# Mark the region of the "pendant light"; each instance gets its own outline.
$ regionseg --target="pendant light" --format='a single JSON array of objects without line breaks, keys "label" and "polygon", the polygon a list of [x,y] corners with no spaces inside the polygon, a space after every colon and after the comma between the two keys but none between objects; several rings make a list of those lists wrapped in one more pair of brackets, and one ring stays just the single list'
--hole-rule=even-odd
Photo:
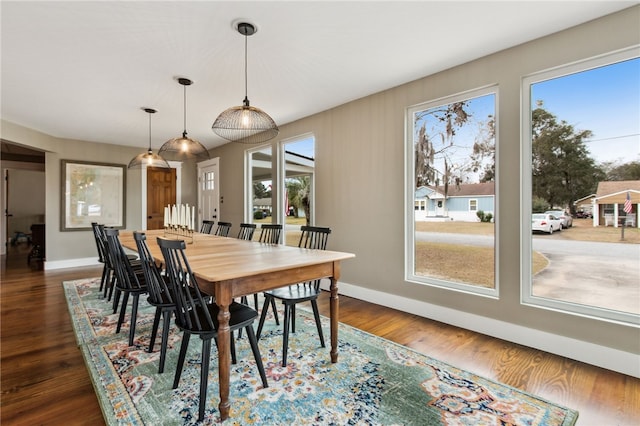
[{"label": "pendant light", "polygon": [[245,97],[242,105],[229,108],[221,113],[212,125],[212,129],[216,134],[229,141],[250,144],[254,144],[267,141],[278,135],[279,130],[273,119],[266,113],[258,108],[251,106],[247,94],[247,38],[257,32],[256,27],[252,24],[244,22],[239,22],[236,28],[239,33],[245,36]]},{"label": "pendant light", "polygon": [[147,153],[142,153],[133,158],[130,162],[128,166],[129,169],[136,168],[141,168],[144,163],[149,167],[170,168],[170,166],[165,159],[161,156],[153,153],[151,146],[151,115],[157,112],[155,109],[142,107],[141,109],[148,113],[149,119],[149,147]]},{"label": "pendant light", "polygon": [[171,139],[164,143],[160,149],[159,154],[168,160],[176,161],[195,160],[199,161],[206,160],[210,158],[209,152],[204,145],[197,141],[188,137],[186,127],[186,87],[193,83],[190,79],[184,78],[177,78],[178,83],[184,87],[184,130],[181,137]]}]

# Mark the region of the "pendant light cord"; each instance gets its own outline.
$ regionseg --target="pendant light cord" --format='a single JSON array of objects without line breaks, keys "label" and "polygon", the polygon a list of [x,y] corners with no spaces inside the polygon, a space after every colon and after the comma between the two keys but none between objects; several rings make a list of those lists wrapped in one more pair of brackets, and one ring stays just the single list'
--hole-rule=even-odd
[{"label": "pendant light cord", "polygon": [[183,101],[184,107],[183,111],[184,115],[183,119],[184,123],[183,137],[187,138],[186,137],[187,133],[186,128],[186,115],[187,117],[186,108],[186,85],[183,85],[184,90],[183,95]]},{"label": "pendant light cord", "polygon": [[245,92],[244,105],[248,107],[249,106],[248,93],[248,36],[245,32],[245,71]]},{"label": "pendant light cord", "polygon": [[149,120],[149,151],[151,151],[152,150],[151,145],[151,114],[153,113],[148,112]]}]

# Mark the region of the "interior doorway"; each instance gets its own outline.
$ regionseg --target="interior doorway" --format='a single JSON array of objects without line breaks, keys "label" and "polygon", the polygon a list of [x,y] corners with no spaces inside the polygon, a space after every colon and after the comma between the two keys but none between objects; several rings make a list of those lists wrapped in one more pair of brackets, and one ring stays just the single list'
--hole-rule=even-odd
[{"label": "interior doorway", "polygon": [[199,202],[198,211],[198,224],[195,228],[200,229],[203,220],[211,220],[217,223],[220,219],[220,202],[219,159],[215,158],[198,164],[198,198]]},{"label": "interior doorway", "polygon": [[176,168],[165,168],[147,167],[147,211],[146,230],[163,229],[164,225],[164,209],[166,206],[176,204]]}]

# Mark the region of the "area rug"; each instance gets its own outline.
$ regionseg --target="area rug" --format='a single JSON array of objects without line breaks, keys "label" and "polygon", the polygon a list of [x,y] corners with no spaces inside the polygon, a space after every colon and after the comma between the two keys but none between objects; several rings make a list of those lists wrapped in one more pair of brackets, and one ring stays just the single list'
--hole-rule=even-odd
[{"label": "area rug", "polygon": [[[238,364],[232,366],[230,382],[230,418],[224,423],[231,425],[557,425],[566,426],[576,424],[577,412],[516,389],[459,369],[397,344],[343,324],[339,324],[339,360],[335,365],[330,362],[329,349],[320,346],[313,316],[307,309],[297,309],[296,333],[290,336],[287,367],[281,367],[282,345],[282,330],[271,317],[267,319],[259,344],[267,376],[269,387],[263,389],[246,336],[236,339]],[[111,304],[101,297],[98,277],[63,283],[78,343],[86,361],[107,425],[197,425],[201,343],[197,338],[191,339],[179,388],[171,390],[181,335],[173,325],[170,335],[165,372],[158,375],[159,337],[152,353],[147,353],[154,309],[141,299],[134,346],[128,347],[128,323],[124,324],[120,333],[115,335],[117,316],[112,313]],[[201,424],[219,423],[217,372],[217,352],[213,346],[205,418]],[[325,338],[329,341],[329,319],[322,317]]]}]

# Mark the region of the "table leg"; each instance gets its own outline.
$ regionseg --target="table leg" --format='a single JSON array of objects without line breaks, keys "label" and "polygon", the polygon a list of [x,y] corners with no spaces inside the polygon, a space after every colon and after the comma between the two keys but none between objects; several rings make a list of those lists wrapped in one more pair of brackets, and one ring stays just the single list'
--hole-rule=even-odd
[{"label": "table leg", "polygon": [[338,331],[339,311],[338,280],[336,276],[331,277],[330,292],[330,317],[331,325],[330,323],[331,339],[331,350],[330,354],[332,363],[336,363],[338,360]]},{"label": "table leg", "polygon": [[218,316],[219,327],[218,330],[218,351],[219,389],[220,397],[219,408],[221,421],[226,420],[229,416],[230,407],[229,396],[230,374],[231,355],[230,352],[230,339],[229,318],[230,320],[229,306],[230,302],[225,302],[217,297],[216,302],[220,308]]}]

